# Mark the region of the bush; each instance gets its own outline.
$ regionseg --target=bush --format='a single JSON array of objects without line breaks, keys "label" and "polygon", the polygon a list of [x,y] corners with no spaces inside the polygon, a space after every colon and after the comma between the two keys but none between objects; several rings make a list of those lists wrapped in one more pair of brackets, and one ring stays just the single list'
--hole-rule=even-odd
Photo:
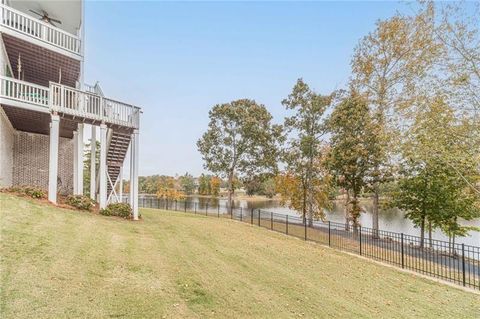
[{"label": "bush", "polygon": [[81,210],[85,210],[90,211],[93,207],[94,206],[94,202],[90,197],[82,195],[68,195],[66,199],[66,204]]},{"label": "bush", "polygon": [[48,197],[46,196],[47,194],[45,190],[37,186],[12,186],[7,189],[8,192],[15,193],[21,195],[25,195],[35,199],[40,199]]},{"label": "bush", "polygon": [[100,210],[100,214],[102,215],[109,216],[116,216],[124,218],[129,219],[132,217],[132,210],[131,206],[127,203],[112,203],[114,204],[110,204],[104,209]]}]

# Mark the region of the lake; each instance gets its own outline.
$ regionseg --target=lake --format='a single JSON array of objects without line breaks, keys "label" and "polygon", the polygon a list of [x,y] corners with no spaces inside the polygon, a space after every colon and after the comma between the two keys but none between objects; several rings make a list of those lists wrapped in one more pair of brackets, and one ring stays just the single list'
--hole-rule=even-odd
[{"label": "lake", "polygon": [[[379,228],[382,230],[420,236],[420,229],[415,227],[410,220],[406,219],[403,212],[397,209],[380,210],[379,219]],[[276,213],[282,214],[286,214],[294,216],[300,216],[294,211],[281,205],[279,200],[257,199],[254,200],[243,199],[234,201],[234,206],[246,209],[262,209]],[[345,222],[344,211],[344,205],[340,202],[334,202],[333,208],[325,213],[328,221],[343,223]],[[214,199],[216,198],[207,198],[192,196],[194,197],[188,197],[188,201],[199,203],[199,208],[204,207],[208,203],[209,207],[215,207],[218,205],[225,206],[227,202],[227,198]],[[463,243],[467,245],[480,246],[480,232],[470,232],[469,236],[456,238],[456,242]],[[367,212],[361,215],[360,220],[361,226],[372,228],[372,218],[371,213],[372,207],[371,203],[364,203],[363,206]],[[435,239],[448,241],[448,237],[443,234],[440,230],[433,231],[433,238]],[[462,225],[476,226],[480,227],[480,219],[472,221],[463,221]]]}]

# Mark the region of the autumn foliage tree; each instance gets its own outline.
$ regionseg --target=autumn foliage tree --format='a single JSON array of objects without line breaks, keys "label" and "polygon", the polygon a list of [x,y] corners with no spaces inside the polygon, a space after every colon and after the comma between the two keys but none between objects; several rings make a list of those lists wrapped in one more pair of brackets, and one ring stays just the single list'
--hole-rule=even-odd
[{"label": "autumn foliage tree", "polygon": [[220,192],[221,179],[220,178],[216,176],[212,176],[210,179],[210,185],[211,195],[214,196],[219,196]]},{"label": "autumn foliage tree", "polygon": [[317,173],[314,178],[311,178],[309,187],[310,193],[306,201],[305,198],[305,189],[301,175],[288,171],[282,173],[276,176],[275,181],[275,192],[280,195],[282,205],[287,206],[291,209],[300,212],[305,211],[310,227],[313,223],[313,219],[317,219],[325,220],[325,209],[331,208],[331,201],[329,197],[332,186],[332,178],[325,168],[323,162],[323,158],[319,157],[314,160],[315,169],[322,172],[321,174]]},{"label": "autumn foliage tree", "polygon": [[405,135],[404,142],[402,146],[403,151],[402,174],[399,180],[399,188],[394,197],[395,205],[405,211],[408,218],[412,220],[414,224],[420,228],[420,246],[424,246],[425,231],[428,227],[430,240],[432,228],[440,228],[454,242],[456,236],[464,236],[472,227],[462,226],[459,219],[468,220],[480,217],[478,191],[477,186],[480,179],[476,157],[471,154],[469,150],[470,144],[462,137],[469,128],[456,118],[454,110],[439,96],[433,101],[424,106],[417,115],[414,123]]},{"label": "autumn foliage tree", "polygon": [[156,194],[158,198],[169,200],[181,200],[185,198],[185,193],[179,188],[181,188],[179,184],[174,177],[164,176],[159,180],[157,189],[157,194]]},{"label": "autumn foliage tree", "polygon": [[228,103],[215,105],[209,113],[210,120],[208,129],[198,141],[197,146],[203,158],[205,168],[214,173],[226,179],[228,184],[228,202],[231,209],[234,193],[234,176],[240,177],[276,170],[277,146],[280,136],[280,128],[272,123],[272,117],[263,104],[257,104],[254,100],[242,99]]},{"label": "autumn foliage tree", "polygon": [[282,196],[284,202],[290,202],[290,206],[300,212],[305,224],[308,218],[309,224],[313,224],[313,218],[317,216],[323,216],[323,210],[328,202],[322,200],[325,196],[322,192],[328,189],[327,184],[321,185],[329,182],[328,175],[322,164],[325,148],[322,147],[322,137],[327,133],[323,120],[325,110],[333,100],[331,95],[326,96],[318,94],[312,90],[302,79],[298,79],[290,95],[281,102],[287,110],[292,111],[293,115],[285,119],[284,127],[288,138],[283,149],[283,160],[285,164],[285,171],[277,181],[278,187],[277,189]]},{"label": "autumn foliage tree", "polygon": [[426,10],[417,16],[408,16],[397,14],[389,19],[377,21],[375,30],[362,38],[354,51],[354,55],[351,63],[353,75],[351,85],[353,89],[363,95],[366,99],[367,104],[372,111],[373,120],[377,122],[376,132],[378,145],[374,168],[370,173],[370,181],[373,194],[373,216],[372,224],[374,229],[378,229],[379,200],[381,184],[388,180],[390,173],[389,162],[396,145],[396,134],[404,123],[399,111],[407,109],[414,103],[418,96],[418,92],[422,87],[422,81],[432,67],[439,52],[439,48],[434,38],[434,30],[432,26],[433,10]]},{"label": "autumn foliage tree", "polygon": [[331,135],[329,156],[327,162],[331,172],[336,179],[336,184],[345,189],[347,193],[346,209],[348,218],[347,224],[351,221],[356,231],[359,224],[359,219],[362,209],[359,200],[360,194],[367,185],[369,173],[376,164],[375,160],[380,151],[379,146],[376,125],[367,104],[367,100],[358,94],[354,92],[342,99],[333,112],[328,121],[328,125]]}]

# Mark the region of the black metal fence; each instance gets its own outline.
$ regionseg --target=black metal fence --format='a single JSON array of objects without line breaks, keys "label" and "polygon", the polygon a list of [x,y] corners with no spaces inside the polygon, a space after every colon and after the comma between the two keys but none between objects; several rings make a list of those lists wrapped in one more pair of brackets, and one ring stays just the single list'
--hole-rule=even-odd
[{"label": "black metal fence", "polygon": [[171,201],[145,197],[139,199],[139,207],[153,208],[185,212],[202,215],[233,219],[279,232],[306,240],[315,242],[387,263],[406,269],[475,289],[480,289],[480,247],[437,240],[425,239],[423,243],[420,237],[405,234],[362,227],[355,228],[351,225],[327,221],[316,221],[304,223],[300,217],[276,213],[260,209],[247,209],[240,207],[231,208],[206,202],[205,203],[182,201]]}]

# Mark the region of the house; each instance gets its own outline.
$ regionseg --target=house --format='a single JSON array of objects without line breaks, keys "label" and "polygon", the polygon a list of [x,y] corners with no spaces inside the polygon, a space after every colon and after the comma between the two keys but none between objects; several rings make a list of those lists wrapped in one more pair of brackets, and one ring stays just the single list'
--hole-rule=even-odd
[{"label": "house", "polygon": [[106,207],[109,203],[122,200],[122,168],[129,148],[131,189],[129,199],[134,212],[134,218],[138,219],[138,185],[139,133],[140,108],[105,96],[98,84],[90,85],[84,83],[84,0],[58,1],[24,1],[0,0],[0,187],[15,185],[36,185],[48,189],[48,200],[57,204],[57,194],[83,194],[84,134],[91,130],[92,140],[101,142],[98,151],[95,142],[91,143],[92,154],[100,153],[100,164],[98,170],[92,164],[90,192],[91,197],[99,202],[100,208]]}]

